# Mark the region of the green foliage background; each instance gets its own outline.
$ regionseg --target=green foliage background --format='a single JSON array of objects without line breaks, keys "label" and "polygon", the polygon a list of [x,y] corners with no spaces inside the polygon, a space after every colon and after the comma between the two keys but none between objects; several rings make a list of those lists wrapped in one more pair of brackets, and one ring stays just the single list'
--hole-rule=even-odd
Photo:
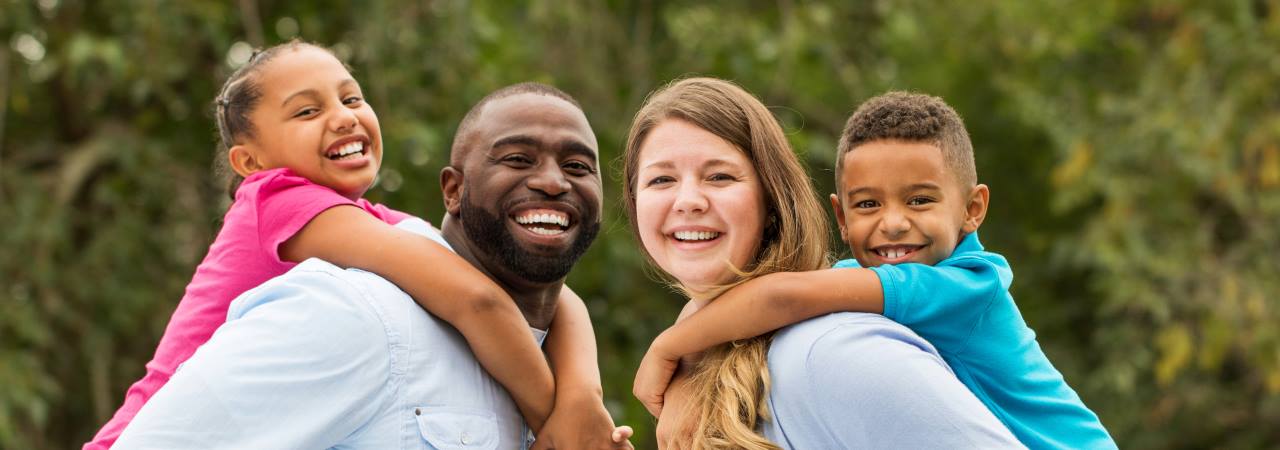
[{"label": "green foliage background", "polygon": [[[352,64],[383,124],[386,153],[381,180],[368,197],[437,221],[442,211],[437,182],[454,126],[472,103],[494,88],[527,79],[551,83],[580,98],[599,137],[604,161],[617,161],[631,116],[649,91],[674,78],[698,73],[736,80],[772,106],[823,192],[830,192],[834,143],[845,119],[860,101],[889,89],[912,89],[943,96],[965,117],[977,149],[979,176],[992,187],[992,210],[982,238],[1016,267],[1014,294],[1049,355],[1124,448],[1255,448],[1280,446],[1280,232],[1280,21],[1280,0],[1161,1],[749,1],[706,3],[607,0],[370,2],[315,1],[0,0],[0,326],[0,448],[78,447],[106,420],[146,361],[228,204],[210,170],[215,135],[209,110],[216,89],[231,70],[236,42],[267,46],[297,36],[331,45]],[[636,426],[638,448],[653,448],[651,421],[629,394],[631,375],[650,339],[675,318],[680,299],[647,275],[621,213],[616,162],[606,175],[608,210],[606,230],[569,280],[588,301],[598,336],[608,404],[618,421]]]}]

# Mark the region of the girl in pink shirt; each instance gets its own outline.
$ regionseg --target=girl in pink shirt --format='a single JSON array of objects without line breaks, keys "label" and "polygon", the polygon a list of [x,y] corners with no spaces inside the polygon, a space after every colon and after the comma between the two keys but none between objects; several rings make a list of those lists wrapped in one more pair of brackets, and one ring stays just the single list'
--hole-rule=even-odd
[{"label": "girl in pink shirt", "polygon": [[[109,448],[144,404],[225,320],[229,305],[236,296],[284,272],[309,257],[319,257],[339,266],[366,269],[394,282],[431,313],[455,326],[466,338],[483,367],[510,392],[532,430],[538,431],[551,411],[556,389],[546,359],[531,336],[527,322],[505,291],[456,254],[426,238],[391,226],[410,216],[360,198],[374,183],[381,160],[382,144],[378,119],[345,66],[324,48],[294,40],[256,54],[227,80],[217,100],[217,122],[222,144],[221,158],[235,172],[228,189],[235,194],[223,225],[174,312],[142,379],[130,386],[123,404],[85,449]],[[553,323],[573,324],[553,329],[572,339],[594,339],[582,301],[565,288]],[[575,373],[563,378],[584,381],[573,389],[601,390],[594,355],[557,354],[553,345],[552,358],[571,361],[556,366]],[[607,415],[601,405],[577,404],[576,409],[594,410]],[[612,428],[598,432],[616,436]]]}]

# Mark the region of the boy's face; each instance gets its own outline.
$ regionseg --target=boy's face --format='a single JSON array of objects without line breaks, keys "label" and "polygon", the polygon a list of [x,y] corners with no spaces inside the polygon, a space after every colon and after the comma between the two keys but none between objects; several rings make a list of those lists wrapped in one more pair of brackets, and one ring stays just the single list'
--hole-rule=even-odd
[{"label": "boy's face", "polygon": [[932,265],[950,256],[962,236],[976,230],[985,216],[989,194],[986,186],[980,184],[971,188],[963,187],[954,172],[947,167],[941,149],[931,143],[890,140],[878,140],[862,144],[845,154],[836,193],[830,196],[843,240],[849,245],[854,257],[866,268],[884,264],[917,263]]}]

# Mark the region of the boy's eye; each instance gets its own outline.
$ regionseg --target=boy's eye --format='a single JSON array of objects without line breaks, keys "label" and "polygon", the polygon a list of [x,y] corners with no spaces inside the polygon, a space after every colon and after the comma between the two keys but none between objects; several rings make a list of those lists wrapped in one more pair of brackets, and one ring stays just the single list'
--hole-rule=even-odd
[{"label": "boy's eye", "polygon": [[935,202],[935,200],[931,198],[927,197],[913,197],[908,200],[907,204],[911,206],[919,206],[924,205]]},{"label": "boy's eye", "polygon": [[875,208],[879,206],[878,202],[871,200],[863,200],[854,203],[854,208],[859,209],[868,209]]}]

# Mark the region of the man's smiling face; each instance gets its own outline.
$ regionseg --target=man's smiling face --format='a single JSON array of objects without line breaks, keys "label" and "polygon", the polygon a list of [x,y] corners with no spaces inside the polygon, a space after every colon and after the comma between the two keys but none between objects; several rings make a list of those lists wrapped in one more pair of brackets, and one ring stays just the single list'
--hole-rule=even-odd
[{"label": "man's smiling face", "polygon": [[507,271],[529,282],[544,283],[562,280],[599,232],[603,185],[599,174],[597,142],[583,112],[571,103],[550,95],[524,93],[496,99],[485,105],[465,141],[467,151],[462,169],[464,174],[460,203],[449,211],[460,218],[468,239],[483,259],[498,263]]}]

